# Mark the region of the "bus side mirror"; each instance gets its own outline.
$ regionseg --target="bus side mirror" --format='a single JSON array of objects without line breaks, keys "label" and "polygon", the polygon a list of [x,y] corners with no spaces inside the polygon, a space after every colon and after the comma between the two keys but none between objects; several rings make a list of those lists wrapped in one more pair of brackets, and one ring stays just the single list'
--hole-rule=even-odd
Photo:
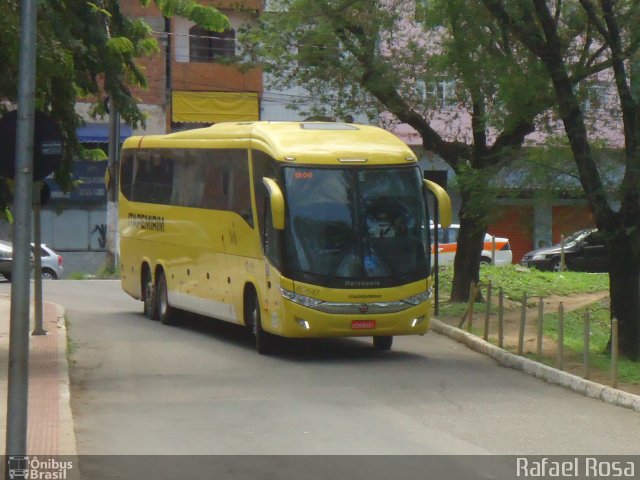
[{"label": "bus side mirror", "polygon": [[426,187],[433,193],[436,198],[439,211],[439,222],[443,229],[450,226],[452,222],[452,210],[450,197],[442,187],[436,183],[425,179],[423,180]]},{"label": "bus side mirror", "polygon": [[270,206],[274,230],[284,230],[285,224],[285,209],[284,196],[279,186],[273,179],[263,177],[262,181],[268,191],[269,195]]}]

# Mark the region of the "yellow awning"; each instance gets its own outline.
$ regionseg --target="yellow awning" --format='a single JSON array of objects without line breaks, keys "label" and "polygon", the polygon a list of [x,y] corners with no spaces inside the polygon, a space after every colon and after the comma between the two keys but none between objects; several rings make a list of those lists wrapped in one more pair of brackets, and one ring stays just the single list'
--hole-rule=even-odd
[{"label": "yellow awning", "polygon": [[172,118],[173,122],[208,123],[216,123],[228,121],[254,121],[259,120],[259,109],[258,94],[249,92],[207,92],[173,91],[172,96]]}]

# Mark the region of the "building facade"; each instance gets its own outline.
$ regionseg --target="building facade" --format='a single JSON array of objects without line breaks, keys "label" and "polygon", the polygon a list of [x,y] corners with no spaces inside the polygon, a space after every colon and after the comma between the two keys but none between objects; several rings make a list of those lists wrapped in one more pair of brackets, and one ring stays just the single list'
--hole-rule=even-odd
[{"label": "building facade", "polygon": [[[145,73],[148,85],[146,89],[136,88],[132,93],[139,101],[139,107],[147,118],[145,127],[132,128],[124,123],[120,124],[120,144],[131,135],[161,134],[209,125],[223,121],[250,121],[260,119],[260,103],[263,92],[262,72],[260,68],[241,70],[233,62],[242,55],[236,41],[236,33],[244,24],[254,22],[264,7],[262,0],[202,0],[198,3],[215,7],[228,17],[231,27],[224,32],[208,32],[183,17],[164,18],[154,3],[144,8],[138,0],[121,0],[121,7],[127,15],[145,20],[151,27],[160,47],[158,54],[139,62]],[[51,200],[42,210],[42,241],[61,253],[71,264],[65,272],[83,271],[91,273],[104,263],[105,255],[107,216],[107,197],[104,179],[107,165],[107,161],[89,162],[79,159],[74,164],[74,177],[81,182],[76,192],[62,193],[51,177],[46,180],[53,191]],[[77,133],[80,141],[86,148],[99,148],[108,153],[109,129],[108,119],[92,119],[89,114],[92,104],[80,98],[75,109],[87,122]]]}]

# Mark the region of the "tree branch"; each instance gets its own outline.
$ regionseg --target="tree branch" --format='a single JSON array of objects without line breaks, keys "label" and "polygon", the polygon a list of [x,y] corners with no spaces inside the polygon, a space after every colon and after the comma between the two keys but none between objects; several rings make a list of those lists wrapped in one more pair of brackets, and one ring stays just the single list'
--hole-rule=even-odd
[{"label": "tree branch", "polygon": [[596,7],[591,0],[580,0],[580,4],[581,3],[590,21],[596,28],[603,38],[606,43],[609,43],[609,33],[605,25],[598,16],[596,11]]},{"label": "tree branch", "polygon": [[614,75],[622,110],[625,138],[625,157],[627,165],[621,187],[622,194],[621,198],[623,209],[628,210],[632,217],[637,216],[640,211],[638,186],[640,182],[640,144],[638,124],[638,116],[639,110],[637,101],[633,97],[628,81],[624,60],[620,28],[616,18],[611,0],[602,0],[602,7],[605,21],[609,34],[612,55]]},{"label": "tree branch", "polygon": [[[433,151],[443,158],[454,170],[458,171],[459,161],[470,158],[470,150],[468,145],[460,142],[447,142],[433,129],[428,121],[408,105],[394,87],[394,82],[387,81],[393,74],[388,65],[376,55],[376,42],[366,40],[371,36],[356,28],[351,28],[347,21],[346,28],[349,36],[344,29],[334,28],[335,33],[348,51],[356,58],[362,69],[361,83],[365,89],[401,121],[413,127],[421,136],[425,149]],[[343,10],[335,11],[327,6],[325,14],[332,18],[334,26],[345,22]],[[359,44],[367,48],[359,48],[352,40],[349,35],[357,39]]]}]

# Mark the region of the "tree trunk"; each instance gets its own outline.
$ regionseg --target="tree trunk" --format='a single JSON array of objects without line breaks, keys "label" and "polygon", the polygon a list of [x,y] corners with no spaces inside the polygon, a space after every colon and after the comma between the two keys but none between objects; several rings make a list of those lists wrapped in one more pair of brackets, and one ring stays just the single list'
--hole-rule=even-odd
[{"label": "tree trunk", "polygon": [[480,222],[475,218],[467,218],[462,216],[460,223],[460,230],[458,236],[457,252],[454,261],[454,276],[452,281],[451,302],[465,302],[469,300],[469,288],[472,281],[478,284],[479,278],[479,264],[486,230],[486,226]]},{"label": "tree trunk", "polygon": [[619,320],[619,351],[622,356],[636,361],[640,359],[640,259],[638,254],[633,252],[633,237],[620,233],[610,242],[609,249],[610,283],[611,315]]}]

